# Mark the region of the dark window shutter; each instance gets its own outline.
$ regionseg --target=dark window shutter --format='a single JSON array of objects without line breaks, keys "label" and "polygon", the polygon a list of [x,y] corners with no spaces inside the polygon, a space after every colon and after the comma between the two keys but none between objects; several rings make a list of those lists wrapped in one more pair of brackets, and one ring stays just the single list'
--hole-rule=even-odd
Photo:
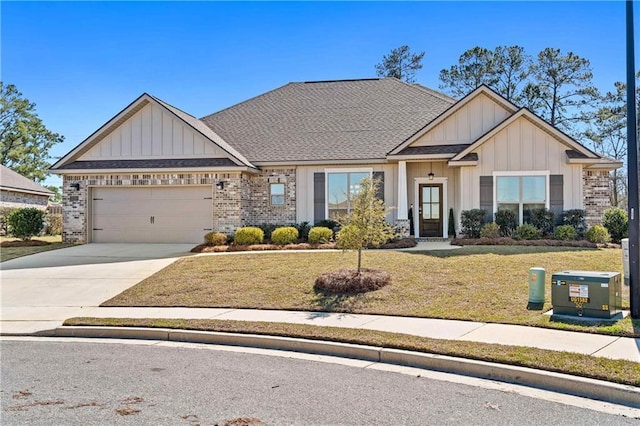
[{"label": "dark window shutter", "polygon": [[325,173],[314,173],[314,223],[325,219]]},{"label": "dark window shutter", "polygon": [[549,205],[550,209],[554,214],[556,224],[560,223],[562,219],[562,213],[564,209],[563,194],[563,175],[549,175],[549,186],[550,184],[549,192],[550,196]]},{"label": "dark window shutter", "polygon": [[376,199],[377,198],[383,201],[384,201],[384,172],[373,172],[372,176],[373,180],[377,180],[379,181],[379,185],[377,189],[376,195]]},{"label": "dark window shutter", "polygon": [[480,176],[480,204],[479,208],[485,210],[487,213],[485,219],[488,223],[493,221],[493,176]]}]

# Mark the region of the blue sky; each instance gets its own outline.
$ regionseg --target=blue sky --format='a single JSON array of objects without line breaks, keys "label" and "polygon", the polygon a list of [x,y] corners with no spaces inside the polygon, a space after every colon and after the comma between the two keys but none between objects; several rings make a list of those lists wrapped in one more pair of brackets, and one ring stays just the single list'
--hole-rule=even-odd
[{"label": "blue sky", "polygon": [[[625,6],[623,1],[589,2],[280,2],[4,2],[0,5],[1,21],[0,70],[3,83],[14,83],[26,98],[37,104],[37,112],[50,130],[63,134],[67,140],[50,151],[57,157],[65,154],[143,92],[148,92],[198,117],[214,112],[292,81],[324,80],[375,77],[374,65],[393,48],[406,44],[414,51],[426,51],[423,69],[416,74],[418,83],[437,89],[439,71],[456,63],[461,53],[476,45],[491,48],[501,45],[521,45],[532,55],[546,47],[560,48],[590,59],[596,85],[601,91],[611,90],[614,80],[625,80]],[[635,5],[635,29],[640,28],[640,7]],[[640,41],[636,40],[636,69],[640,61]],[[46,182],[58,185],[59,179],[53,177]]]}]

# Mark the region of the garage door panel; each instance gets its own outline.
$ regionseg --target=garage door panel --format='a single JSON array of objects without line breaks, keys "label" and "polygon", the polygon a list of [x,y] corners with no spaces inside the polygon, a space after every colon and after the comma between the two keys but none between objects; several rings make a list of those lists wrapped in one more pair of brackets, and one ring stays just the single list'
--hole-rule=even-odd
[{"label": "garage door panel", "polygon": [[143,242],[160,243],[165,242],[188,243],[201,243],[204,235],[212,226],[212,213],[211,186],[195,187],[121,188],[93,188],[92,221],[93,232],[92,236],[93,242]]}]

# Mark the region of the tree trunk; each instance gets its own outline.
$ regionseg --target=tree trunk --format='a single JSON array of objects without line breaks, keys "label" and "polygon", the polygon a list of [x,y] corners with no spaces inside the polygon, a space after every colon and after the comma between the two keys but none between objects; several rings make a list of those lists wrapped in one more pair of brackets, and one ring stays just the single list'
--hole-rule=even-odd
[{"label": "tree trunk", "polygon": [[358,276],[361,272],[361,256],[362,250],[360,247],[358,250],[358,257],[357,272]]}]

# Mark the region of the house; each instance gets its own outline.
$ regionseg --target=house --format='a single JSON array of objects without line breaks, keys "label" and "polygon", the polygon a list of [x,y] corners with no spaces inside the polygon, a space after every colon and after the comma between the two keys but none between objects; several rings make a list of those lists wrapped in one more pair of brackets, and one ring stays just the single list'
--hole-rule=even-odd
[{"label": "house", "polygon": [[374,79],[291,83],[200,119],[148,94],[141,95],[51,167],[51,172],[63,176],[64,240],[71,242],[201,242],[204,234],[212,230],[231,233],[238,227],[266,223],[312,223],[349,210],[349,200],[363,177],[370,176],[381,180],[380,197],[393,209],[387,220],[408,230],[411,208],[416,236],[447,237],[449,209],[453,209],[458,224],[461,211],[480,207],[491,213],[503,208],[514,209],[522,223],[531,207],[546,207],[556,211],[586,208],[590,224],[598,222],[609,203],[608,172],[622,165],[598,155],[527,110],[518,107],[483,85],[458,101],[437,91],[391,78]]},{"label": "house", "polygon": [[0,165],[0,208],[4,209],[29,208],[33,207],[42,210],[46,210],[50,198],[53,194],[53,192],[3,165]]}]

